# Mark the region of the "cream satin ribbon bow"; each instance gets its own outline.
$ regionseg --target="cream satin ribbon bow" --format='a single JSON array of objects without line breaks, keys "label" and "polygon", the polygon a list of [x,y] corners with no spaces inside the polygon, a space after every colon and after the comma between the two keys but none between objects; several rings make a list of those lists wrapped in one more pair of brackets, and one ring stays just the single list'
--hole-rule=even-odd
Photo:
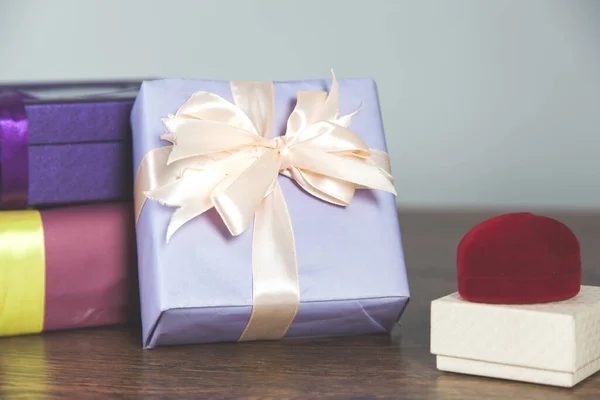
[{"label": "cream satin ribbon bow", "polygon": [[297,91],[297,105],[289,117],[285,136],[269,139],[274,113],[274,87],[272,82],[230,82],[235,105],[212,93],[200,91],[193,94],[176,113],[163,120],[168,133],[161,137],[173,144],[149,152],[142,161],[135,183],[136,217],[140,214],[146,197],[167,206],[176,207],[167,230],[167,241],[185,223],[214,207],[233,236],[245,231],[254,217],[252,266],[253,270],[253,309],[247,325],[239,340],[272,340],[282,338],[295,318],[299,304],[299,281],[292,224],[278,179],[278,173],[291,178],[308,193],[324,201],[341,206],[349,206],[356,189],[379,189],[396,194],[387,153],[371,149],[348,127],[358,111],[339,117],[338,104],[338,85],[334,74],[330,93],[319,91]]}]

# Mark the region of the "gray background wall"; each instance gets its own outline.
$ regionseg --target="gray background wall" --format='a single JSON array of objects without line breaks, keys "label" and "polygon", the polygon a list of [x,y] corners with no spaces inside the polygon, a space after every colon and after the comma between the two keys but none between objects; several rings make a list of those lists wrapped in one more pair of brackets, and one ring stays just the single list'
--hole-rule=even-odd
[{"label": "gray background wall", "polygon": [[433,1],[373,0],[206,0],[202,1],[48,0],[0,0],[0,82],[161,76],[224,79],[275,79],[328,78],[331,67],[339,77],[373,77],[378,83],[388,141],[401,206],[458,207],[522,207],[600,208],[600,0],[445,0]]}]

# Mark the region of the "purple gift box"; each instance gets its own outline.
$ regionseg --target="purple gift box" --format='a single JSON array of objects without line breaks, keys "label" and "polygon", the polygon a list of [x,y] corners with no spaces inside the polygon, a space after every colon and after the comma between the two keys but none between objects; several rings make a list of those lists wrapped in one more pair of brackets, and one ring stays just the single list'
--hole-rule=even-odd
[{"label": "purple gift box", "polygon": [[131,133],[129,119],[131,108],[139,87],[139,82],[36,84],[0,86],[0,209],[90,202],[131,200],[132,183],[131,174]]},{"label": "purple gift box", "polygon": [[[292,222],[298,266],[300,302],[297,314],[284,338],[388,333],[398,321],[409,299],[409,293],[395,200],[392,194],[376,190],[358,190],[348,207],[334,206],[309,195],[288,178],[280,175],[279,180]],[[164,345],[235,341],[239,339],[251,315],[253,298],[252,251],[252,228],[235,237],[230,235],[216,211],[212,209],[187,223],[166,243],[166,232],[174,209],[148,199],[144,204],[136,226],[143,335],[143,347],[148,348]],[[166,132],[161,119],[173,114],[197,91],[211,92],[233,103],[229,82],[223,81],[169,79],[144,82],[132,109],[131,122],[133,137],[134,170],[138,169],[143,158],[149,151],[165,145],[159,137]],[[339,81],[339,108],[342,115],[354,111],[362,103],[362,107],[350,127],[370,148],[387,151],[375,82],[369,79],[344,79]],[[285,130],[287,120],[295,104],[298,90],[329,91],[332,80],[306,80],[302,81],[274,82],[274,119],[271,137],[280,136]]]}]

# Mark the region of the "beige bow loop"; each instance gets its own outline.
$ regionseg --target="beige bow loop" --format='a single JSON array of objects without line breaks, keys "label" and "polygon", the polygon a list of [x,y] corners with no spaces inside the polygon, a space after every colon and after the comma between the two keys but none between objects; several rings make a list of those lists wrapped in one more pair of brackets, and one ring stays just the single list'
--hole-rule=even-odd
[{"label": "beige bow loop", "polygon": [[273,123],[274,89],[272,82],[230,82],[234,105],[214,93],[197,92],[174,114],[163,120],[167,133],[162,137],[173,145],[148,152],[142,162],[135,181],[136,218],[140,213],[146,198],[176,208],[167,230],[167,241],[187,222],[214,207],[233,236],[243,233],[254,219],[253,246],[253,307],[251,316],[240,340],[277,339],[283,337],[295,317],[299,303],[298,276],[292,225],[278,179],[280,173],[292,179],[308,193],[324,201],[341,206],[349,206],[356,189],[376,189],[395,193],[387,153],[370,149],[348,126],[359,110],[340,117],[338,106],[338,85],[334,74],[330,92],[312,91],[298,91],[296,105],[288,120],[285,136],[269,139]]}]

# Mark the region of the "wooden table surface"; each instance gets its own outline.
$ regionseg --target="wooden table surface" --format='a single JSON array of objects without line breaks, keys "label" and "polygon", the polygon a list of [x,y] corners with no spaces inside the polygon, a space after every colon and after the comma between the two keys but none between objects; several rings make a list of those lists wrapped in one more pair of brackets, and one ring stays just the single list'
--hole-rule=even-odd
[{"label": "wooden table surface", "polygon": [[[134,327],[103,328],[0,339],[0,398],[4,400],[17,399],[87,398],[144,399],[294,398],[345,399],[394,398],[401,399],[544,399],[600,399],[600,372],[571,389],[558,388],[439,372],[435,367],[435,358],[429,351],[429,308],[431,300],[455,291],[455,252],[458,241],[474,224],[499,212],[460,213],[412,211],[400,213],[412,297],[401,326],[389,337],[385,335],[335,338],[288,340],[277,342],[183,346],[142,350],[139,330]],[[600,215],[546,212],[567,224],[580,239],[584,266],[583,284],[600,285]]]}]

